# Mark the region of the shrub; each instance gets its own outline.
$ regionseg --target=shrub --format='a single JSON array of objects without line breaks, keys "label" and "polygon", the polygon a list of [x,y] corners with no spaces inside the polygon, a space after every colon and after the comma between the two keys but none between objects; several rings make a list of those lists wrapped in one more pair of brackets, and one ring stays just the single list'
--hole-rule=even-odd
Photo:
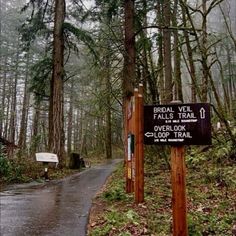
[{"label": "shrub", "polygon": [[8,160],[8,159],[0,149],[0,176],[4,181],[9,182],[24,182],[28,181],[28,178],[23,176],[23,174],[25,167],[24,165],[19,163],[15,160]]},{"label": "shrub", "polygon": [[11,165],[9,161],[1,151],[0,153],[0,176],[1,178],[6,177],[8,177],[10,175],[11,169]]}]

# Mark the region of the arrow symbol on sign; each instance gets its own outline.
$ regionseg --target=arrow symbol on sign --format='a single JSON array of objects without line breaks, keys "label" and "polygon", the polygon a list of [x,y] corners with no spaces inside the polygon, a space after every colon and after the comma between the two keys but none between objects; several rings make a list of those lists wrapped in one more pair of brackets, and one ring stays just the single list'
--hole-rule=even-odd
[{"label": "arrow symbol on sign", "polygon": [[200,118],[203,119],[205,118],[205,112],[206,112],[204,108],[202,107],[200,110]]},{"label": "arrow symbol on sign", "polygon": [[153,137],[154,135],[154,134],[150,132],[146,132],[148,133],[145,133],[145,136],[149,138],[149,137]]}]

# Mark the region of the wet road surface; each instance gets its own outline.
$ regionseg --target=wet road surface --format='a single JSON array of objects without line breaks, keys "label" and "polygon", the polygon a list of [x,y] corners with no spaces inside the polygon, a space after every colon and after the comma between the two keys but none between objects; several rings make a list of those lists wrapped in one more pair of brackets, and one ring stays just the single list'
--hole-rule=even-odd
[{"label": "wet road surface", "polygon": [[114,160],[109,163],[91,168],[73,176],[59,181],[53,181],[46,184],[38,184],[34,185],[30,184],[16,186],[13,188],[0,192],[0,236],[19,236],[24,235],[28,236],[47,235],[53,235],[57,236],[61,235],[66,236],[86,236],[86,225],[88,220],[88,216],[92,201],[92,199],[104,183],[106,179],[114,169],[115,164],[120,160]]}]

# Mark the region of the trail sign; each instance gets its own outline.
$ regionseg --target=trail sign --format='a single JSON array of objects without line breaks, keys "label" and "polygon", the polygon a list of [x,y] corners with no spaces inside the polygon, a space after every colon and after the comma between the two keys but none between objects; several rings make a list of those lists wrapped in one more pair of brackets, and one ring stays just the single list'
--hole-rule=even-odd
[{"label": "trail sign", "polygon": [[36,161],[41,162],[53,163],[57,163],[59,162],[58,157],[56,154],[52,153],[46,153],[40,152],[42,153],[36,153]]},{"label": "trail sign", "polygon": [[172,145],[207,145],[211,144],[211,134],[210,111],[210,105],[206,103],[196,103],[194,104],[182,104],[160,105],[150,105],[144,106],[144,144]]}]

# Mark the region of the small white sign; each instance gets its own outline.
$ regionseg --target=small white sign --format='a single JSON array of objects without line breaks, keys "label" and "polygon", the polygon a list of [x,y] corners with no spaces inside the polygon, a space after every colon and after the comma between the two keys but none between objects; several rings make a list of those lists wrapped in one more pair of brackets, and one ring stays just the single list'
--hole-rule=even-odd
[{"label": "small white sign", "polygon": [[131,161],[132,154],[131,147],[131,136],[128,136],[128,161]]},{"label": "small white sign", "polygon": [[42,153],[36,153],[36,161],[41,162],[50,162],[57,163],[59,162],[58,157],[56,154],[50,153],[46,153],[40,152]]}]

